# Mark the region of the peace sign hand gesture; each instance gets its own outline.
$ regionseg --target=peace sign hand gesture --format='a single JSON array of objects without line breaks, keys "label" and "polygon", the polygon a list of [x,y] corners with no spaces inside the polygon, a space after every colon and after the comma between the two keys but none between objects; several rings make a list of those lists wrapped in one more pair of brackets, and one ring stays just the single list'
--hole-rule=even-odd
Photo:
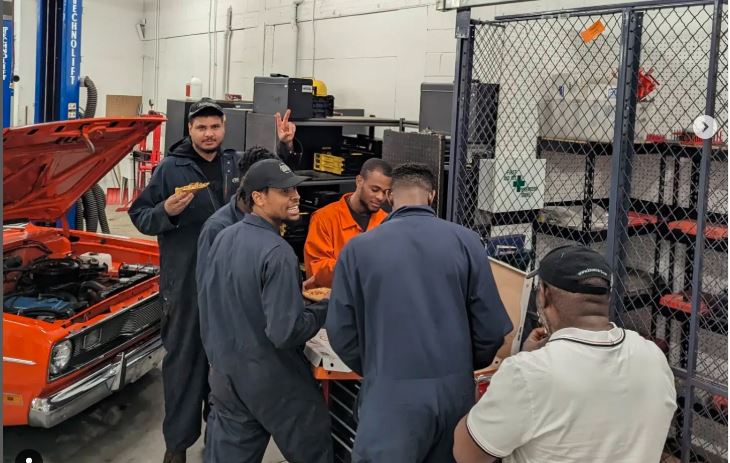
[{"label": "peace sign hand gesture", "polygon": [[283,119],[278,111],[275,116],[277,135],[280,142],[285,144],[291,152],[293,149],[293,145],[296,129],[296,125],[288,120],[291,114],[291,110],[287,109]]}]

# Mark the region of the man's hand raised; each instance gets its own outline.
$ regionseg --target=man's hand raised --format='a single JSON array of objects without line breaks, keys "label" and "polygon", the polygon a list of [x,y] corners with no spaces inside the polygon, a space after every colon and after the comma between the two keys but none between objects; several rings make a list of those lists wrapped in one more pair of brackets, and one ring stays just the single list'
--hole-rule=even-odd
[{"label": "man's hand raised", "polygon": [[293,146],[296,129],[296,125],[288,120],[291,114],[291,110],[288,109],[282,119],[281,115],[277,112],[275,116],[277,136],[280,142],[285,144],[290,151],[293,151]]},{"label": "man's hand raised", "polygon": [[185,193],[176,193],[170,196],[164,203],[164,207],[165,211],[170,217],[174,217],[182,213],[190,203],[195,195],[189,192]]}]

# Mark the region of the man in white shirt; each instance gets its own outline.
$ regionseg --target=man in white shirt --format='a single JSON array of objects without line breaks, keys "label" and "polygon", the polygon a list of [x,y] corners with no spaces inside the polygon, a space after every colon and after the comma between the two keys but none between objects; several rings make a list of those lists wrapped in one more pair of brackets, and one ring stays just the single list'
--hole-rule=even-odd
[{"label": "man in white shirt", "polygon": [[602,462],[643,463],[659,461],[676,405],[674,377],[660,349],[634,332],[620,328],[609,321],[610,268],[601,254],[581,246],[569,245],[554,250],[542,259],[538,275],[537,309],[543,326],[532,332],[520,353],[504,360],[484,396],[458,425],[455,432],[454,456],[458,463],[490,463],[502,458],[505,463],[597,463]]}]

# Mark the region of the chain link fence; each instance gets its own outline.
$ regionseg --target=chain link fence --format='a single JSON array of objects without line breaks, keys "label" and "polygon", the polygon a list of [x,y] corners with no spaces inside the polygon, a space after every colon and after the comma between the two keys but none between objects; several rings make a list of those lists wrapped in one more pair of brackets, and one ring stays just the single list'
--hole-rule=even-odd
[{"label": "chain link fence", "polygon": [[[678,410],[667,440],[664,461],[727,461],[727,312],[728,213],[727,140],[727,11],[721,2],[695,1],[685,3],[632,5],[503,18],[488,22],[473,21],[464,10],[457,15],[458,54],[456,124],[451,143],[451,169],[448,217],[482,234],[490,254],[516,267],[531,270],[550,249],[571,242],[584,244],[605,254],[617,272],[612,296],[613,320],[653,341],[664,351],[677,378]],[[720,130],[707,142],[692,131],[697,116],[714,115]]]}]

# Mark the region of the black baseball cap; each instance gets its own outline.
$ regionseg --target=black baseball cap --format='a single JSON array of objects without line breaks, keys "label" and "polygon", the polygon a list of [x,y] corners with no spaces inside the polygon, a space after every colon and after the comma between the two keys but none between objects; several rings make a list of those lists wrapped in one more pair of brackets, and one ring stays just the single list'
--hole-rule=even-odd
[{"label": "black baseball cap", "polygon": [[309,177],[295,175],[293,171],[284,163],[278,159],[264,159],[253,164],[248,171],[243,180],[243,188],[246,194],[248,195],[255,191],[259,191],[268,188],[275,188],[284,189],[296,186],[309,179]]},{"label": "black baseball cap", "polygon": [[208,97],[203,97],[198,101],[192,104],[189,111],[188,116],[188,121],[205,111],[222,117],[224,113],[222,109],[215,101]]},{"label": "black baseball cap", "polygon": [[[572,293],[606,295],[610,289],[612,278],[612,272],[608,263],[602,255],[588,247],[577,245],[567,245],[551,250],[540,262],[540,266],[526,277],[531,278],[537,275],[540,279],[553,286]],[[592,278],[600,278],[607,282],[606,287],[585,284],[584,281]]]}]

